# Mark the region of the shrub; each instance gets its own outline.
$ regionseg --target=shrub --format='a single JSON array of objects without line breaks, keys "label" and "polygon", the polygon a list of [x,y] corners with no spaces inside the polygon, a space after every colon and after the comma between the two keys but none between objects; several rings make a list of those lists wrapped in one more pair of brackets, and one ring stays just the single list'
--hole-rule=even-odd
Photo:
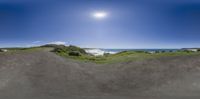
[{"label": "shrub", "polygon": [[51,44],[47,44],[40,47],[49,47],[58,48],[62,48],[67,47],[65,45],[61,45]]},{"label": "shrub", "polygon": [[186,50],[182,51],[185,52],[190,53],[192,51]]},{"label": "shrub", "polygon": [[66,48],[56,48],[52,51],[54,52],[58,52],[59,53],[63,52],[66,53],[67,52]]},{"label": "shrub", "polygon": [[4,52],[1,48],[0,51],[0,52]]},{"label": "shrub", "polygon": [[165,50],[162,50],[161,53],[165,53]]},{"label": "shrub", "polygon": [[9,50],[5,49],[0,49],[0,52],[7,52]]},{"label": "shrub", "polygon": [[81,56],[81,53],[77,51],[71,51],[67,54],[70,56]]},{"label": "shrub", "polygon": [[77,51],[81,53],[82,54],[87,54],[84,49],[81,48],[76,46],[71,45],[67,47],[67,50],[70,51]]},{"label": "shrub", "polygon": [[53,52],[60,53],[65,53],[71,56],[80,56],[82,54],[87,54],[84,49],[71,45],[69,46],[57,45],[55,47],[54,45],[54,49]]},{"label": "shrub", "polygon": [[104,53],[103,57],[104,56],[109,56],[111,54],[109,53]]}]

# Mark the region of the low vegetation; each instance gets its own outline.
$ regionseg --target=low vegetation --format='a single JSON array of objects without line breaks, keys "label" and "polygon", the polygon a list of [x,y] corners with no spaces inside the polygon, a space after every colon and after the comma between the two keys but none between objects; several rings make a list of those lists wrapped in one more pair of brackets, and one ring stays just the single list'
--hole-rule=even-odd
[{"label": "low vegetation", "polygon": [[49,45],[44,45],[39,47],[23,48],[7,48],[9,54],[10,53],[21,51],[28,52],[38,50],[46,50],[51,51],[63,57],[70,58],[77,60],[80,60],[86,62],[92,62],[102,64],[110,63],[123,62],[139,60],[143,60],[147,59],[165,57],[176,56],[193,55],[200,55],[200,51],[196,52],[189,51],[185,50],[180,50],[175,52],[173,51],[156,51],[155,53],[151,53],[143,51],[126,51],[120,52],[116,54],[112,54],[106,53],[102,56],[94,56],[90,54],[86,53],[87,52],[83,49],[79,47],[71,45],[69,46],[59,45],[51,44],[47,44]]},{"label": "low vegetation", "polygon": [[164,57],[175,56],[192,55],[196,55],[200,54],[200,52],[196,52],[182,51],[172,52],[174,51],[164,52],[166,51],[157,52],[153,54],[147,53],[149,52],[139,51],[125,51],[115,54],[104,53],[106,54],[102,56],[94,56],[90,54],[87,54],[84,49],[74,46],[70,45],[72,46],[65,47],[67,46],[57,46],[54,51],[57,54],[64,57],[71,58],[78,60],[81,60],[87,62],[103,63],[112,63],[128,61],[142,60],[154,58]]},{"label": "low vegetation", "polygon": [[53,52],[54,52],[62,56],[83,56],[87,54],[84,49],[81,48],[76,46],[70,45],[70,46],[56,45],[58,46],[54,46],[54,48]]}]

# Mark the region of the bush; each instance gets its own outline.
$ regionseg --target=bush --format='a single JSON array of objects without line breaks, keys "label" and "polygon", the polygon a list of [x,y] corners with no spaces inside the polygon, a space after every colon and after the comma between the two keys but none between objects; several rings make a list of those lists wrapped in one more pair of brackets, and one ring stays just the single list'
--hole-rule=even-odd
[{"label": "bush", "polygon": [[182,51],[185,52],[190,53],[192,51],[186,50]]},{"label": "bush", "polygon": [[161,53],[165,53],[165,50],[162,50]]},{"label": "bush", "polygon": [[49,47],[58,48],[62,48],[67,47],[65,45],[61,45],[51,44],[47,44],[40,47]]},{"label": "bush", "polygon": [[64,46],[60,45],[62,46],[54,46],[54,48],[53,52],[62,53],[76,52],[79,52],[81,54],[87,54],[84,49],[74,46],[70,45],[71,46]]},{"label": "bush", "polygon": [[7,52],[9,50],[5,49],[0,49],[0,52]]},{"label": "bush", "polygon": [[71,46],[67,47],[67,50],[70,51],[77,51],[81,53],[82,54],[87,54],[84,49],[81,48],[76,46],[70,45]]},{"label": "bush", "polygon": [[[65,55],[73,56],[77,56],[86,55],[87,54],[83,48],[82,50],[82,48],[71,45],[69,46],[58,45],[54,46],[53,44],[54,48],[53,52],[54,52],[58,54]],[[52,46],[51,44],[50,46]]]},{"label": "bush", "polygon": [[70,56],[81,56],[81,53],[77,51],[71,51],[67,54]]},{"label": "bush", "polygon": [[0,48],[0,52],[3,52],[2,48],[1,50]]},{"label": "bush", "polygon": [[52,51],[54,52],[58,52],[59,53],[63,52],[66,53],[67,52],[66,48],[56,48]]},{"label": "bush", "polygon": [[109,56],[111,54],[109,53],[104,53],[103,57],[104,56]]}]

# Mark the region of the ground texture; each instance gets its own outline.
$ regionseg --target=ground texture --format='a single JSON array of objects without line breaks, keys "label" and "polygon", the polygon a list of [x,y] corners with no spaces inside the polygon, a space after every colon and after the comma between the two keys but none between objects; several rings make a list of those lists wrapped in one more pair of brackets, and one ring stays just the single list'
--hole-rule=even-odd
[{"label": "ground texture", "polygon": [[181,99],[185,98],[192,99],[200,99],[200,56],[197,55],[193,56],[178,56],[158,58],[145,60],[141,60],[130,62],[125,62],[110,64],[98,64],[87,62],[82,62],[70,59],[66,59],[59,56],[51,52],[43,50],[38,50],[34,51],[22,51],[11,53],[0,53],[0,99]]}]

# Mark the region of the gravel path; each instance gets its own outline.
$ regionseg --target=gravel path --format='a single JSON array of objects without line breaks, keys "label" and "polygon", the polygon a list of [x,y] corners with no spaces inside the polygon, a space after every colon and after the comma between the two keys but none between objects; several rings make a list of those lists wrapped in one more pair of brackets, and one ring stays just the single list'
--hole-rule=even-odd
[{"label": "gravel path", "polygon": [[36,51],[30,51],[11,53],[6,54],[6,53],[0,54],[0,99],[170,99],[194,98],[197,99],[200,97],[200,56],[190,56],[168,57],[156,59],[152,59],[143,61],[127,62],[105,65],[99,65],[92,63],[88,63],[80,62],[70,59],[65,59],[52,53],[47,51],[38,50]]}]

